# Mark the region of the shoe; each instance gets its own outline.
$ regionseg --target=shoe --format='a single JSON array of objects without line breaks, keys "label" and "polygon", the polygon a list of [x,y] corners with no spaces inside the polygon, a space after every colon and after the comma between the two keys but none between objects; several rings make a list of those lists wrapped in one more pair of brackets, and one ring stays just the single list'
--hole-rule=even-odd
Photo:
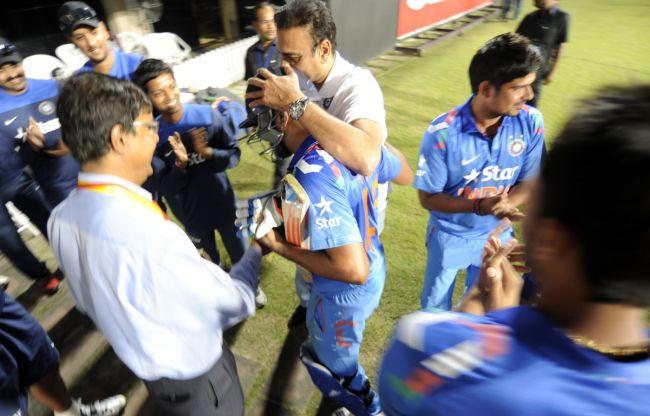
[{"label": "shoe", "polygon": [[289,329],[294,328],[305,323],[306,317],[307,309],[301,305],[298,305],[294,311],[287,324]]},{"label": "shoe", "polygon": [[10,281],[8,277],[6,276],[0,276],[0,290],[2,291],[6,291],[9,285]]},{"label": "shoe", "polygon": [[41,279],[39,284],[42,290],[49,296],[51,296],[58,292],[61,282],[62,278],[60,278],[53,274],[51,274]]},{"label": "shoe", "polygon": [[92,403],[86,404],[81,403],[80,399],[75,400],[78,407],[80,416],[109,416],[120,415],[126,404],[126,398],[122,395],[115,395],[102,400],[99,400]]},{"label": "shoe", "polygon": [[255,297],[255,300],[256,308],[259,309],[263,308],[267,303],[267,297],[263,290],[262,289],[258,287]]}]

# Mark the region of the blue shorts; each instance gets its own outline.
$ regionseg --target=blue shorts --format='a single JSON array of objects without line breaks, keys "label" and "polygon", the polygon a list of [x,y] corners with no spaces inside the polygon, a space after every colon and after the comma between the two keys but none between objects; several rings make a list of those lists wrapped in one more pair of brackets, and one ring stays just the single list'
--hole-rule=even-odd
[{"label": "blue shorts", "polygon": [[40,324],[17,302],[2,290],[0,296],[0,415],[13,415],[20,410],[23,415],[27,415],[27,388],[40,380],[53,368],[59,363],[59,355],[54,345]]},{"label": "blue shorts", "polygon": [[[488,235],[471,239],[460,237],[434,229],[427,237],[427,261],[421,298],[421,307],[448,310],[452,309],[452,300],[457,272],[462,269],[467,269],[466,290],[472,285],[478,276],[482,259],[482,254]],[[511,228],[501,235],[501,240],[504,242],[512,238],[513,232]]]}]

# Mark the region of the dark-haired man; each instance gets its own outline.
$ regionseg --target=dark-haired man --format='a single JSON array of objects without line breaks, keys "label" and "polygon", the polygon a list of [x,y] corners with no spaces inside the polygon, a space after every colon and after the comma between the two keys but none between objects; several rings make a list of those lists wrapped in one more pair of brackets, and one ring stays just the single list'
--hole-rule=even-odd
[{"label": "dark-haired man", "polygon": [[[248,242],[238,234],[235,225],[235,195],[225,170],[237,167],[241,153],[237,141],[237,131],[229,128],[219,111],[209,105],[181,104],[179,91],[171,68],[165,62],[155,59],[147,59],[142,62],[134,74],[133,81],[144,90],[158,113],[159,137],[156,154],[166,165],[166,172],[159,172],[161,187],[162,192],[176,216],[181,220],[191,238],[198,247],[205,250],[213,262],[220,265],[221,261],[214,232],[219,232],[232,264],[238,263],[245,251]],[[176,145],[184,146],[187,153],[187,160],[178,160],[173,150]],[[258,291],[258,306],[263,306],[264,292]],[[234,102],[224,102],[220,105],[239,105]]]},{"label": "dark-haired man", "polygon": [[537,108],[541,94],[542,86],[552,82],[554,74],[568,38],[569,22],[569,15],[558,7],[558,0],[534,0],[535,7],[539,9],[526,15],[517,28],[516,32],[530,39],[533,44],[538,48],[542,58],[542,64],[538,73],[538,77],[533,85],[535,96],[529,103]]},{"label": "dark-haired man", "polygon": [[[50,295],[58,290],[62,276],[60,272],[51,273],[44,262],[40,262],[29,250],[20,237],[5,204],[10,201],[30,218],[34,224],[46,236],[46,223],[51,210],[50,205],[57,205],[73,188],[78,165],[68,156],[59,157],[48,154],[58,148],[60,135],[59,124],[55,110],[55,104],[58,88],[57,81],[26,79],[22,65],[22,60],[14,45],[0,37],[0,245],[0,249],[23,274],[32,279],[39,280],[42,287]],[[41,187],[24,170],[27,163],[31,163]],[[29,145],[33,143],[40,148],[36,153]]]},{"label": "dark-haired man", "polygon": [[77,72],[93,71],[122,79],[131,79],[132,74],[143,59],[140,55],[127,53],[113,49],[109,42],[110,34],[104,22],[99,19],[95,10],[82,1],[70,1],[63,4],[58,11],[58,20],[59,28],[74,45],[78,47],[89,60]]},{"label": "dark-haired man", "polygon": [[161,415],[243,415],[243,396],[233,355],[223,342],[222,331],[255,312],[254,296],[259,280],[261,253],[259,246],[254,244],[228,274],[213,263],[202,258],[186,234],[161,211],[141,185],[152,173],[151,161],[158,141],[158,124],[153,118],[151,104],[144,92],[133,83],[88,71],[71,77],[62,88],[57,104],[64,142],[81,165],[78,188],[54,210],[48,223],[48,231],[54,254],[69,280],[69,286],[78,308],[89,316],[107,339],[120,359],[139,377],[143,379]]},{"label": "dark-haired man", "polygon": [[274,18],[275,12],[273,5],[267,2],[261,2],[256,5],[254,10],[255,18],[253,25],[260,40],[250,47],[247,51],[245,59],[245,79],[255,76],[259,68],[271,68],[275,71],[279,70],[281,62],[281,58],[276,45],[276,26]]},{"label": "dark-haired man", "polygon": [[[291,119],[290,127],[284,134],[303,138],[310,134],[324,149],[345,166],[362,175],[372,175],[380,160],[382,145],[387,137],[382,91],[370,72],[354,65],[343,58],[336,50],[336,27],[331,12],[323,2],[318,0],[294,0],[278,11],[275,18],[278,29],[277,47],[282,56],[285,76],[276,76],[263,68],[259,72],[264,79],[252,78],[247,82],[262,89],[248,94],[247,98],[252,99],[251,106],[265,105],[282,112],[287,112]],[[299,272],[295,280],[301,303],[288,324],[292,326],[303,321],[309,290]],[[381,184],[378,189],[379,229],[383,229],[383,220],[386,203],[387,184]],[[317,91],[308,91],[309,99],[301,89],[301,82],[304,86],[312,84]]]},{"label": "dark-haired man", "polygon": [[477,274],[483,248],[488,234],[501,218],[522,216],[516,207],[526,201],[529,191],[528,184],[537,172],[544,145],[542,113],[524,104],[533,97],[532,87],[540,61],[533,47],[525,37],[507,32],[487,42],[474,56],[470,65],[469,73],[473,95],[466,103],[436,118],[427,129],[420,146],[420,153],[414,186],[418,191],[420,203],[430,214],[426,234],[427,262],[421,300],[422,307],[450,309],[456,274],[459,269],[467,269],[467,288],[471,285]]},{"label": "dark-haired man", "polygon": [[[647,309],[650,305],[650,215],[650,194],[637,192],[650,186],[650,85],[606,90],[577,108],[583,109],[571,118],[549,153],[532,195],[524,225],[526,261],[541,289],[537,307],[518,306],[521,281],[505,251],[486,256],[475,298],[465,302],[461,310],[480,316],[430,310],[418,312],[401,319],[381,366],[379,381],[383,410],[388,415],[408,416],[437,414],[544,415],[646,415],[650,404],[650,341],[647,325]],[[602,195],[585,185],[594,179],[608,192],[606,205],[602,203]],[[618,219],[616,226],[602,227],[603,217]]]},{"label": "dark-haired man", "polygon": [[[260,68],[266,68],[277,74],[280,73],[281,56],[276,45],[276,26],[274,18],[275,12],[273,5],[267,2],[261,2],[256,5],[254,10],[255,18],[253,25],[259,37],[259,41],[250,47],[247,51],[245,59],[245,79],[255,76]],[[286,174],[291,157],[277,157],[274,161],[274,175],[272,188],[277,189],[283,176]]]}]

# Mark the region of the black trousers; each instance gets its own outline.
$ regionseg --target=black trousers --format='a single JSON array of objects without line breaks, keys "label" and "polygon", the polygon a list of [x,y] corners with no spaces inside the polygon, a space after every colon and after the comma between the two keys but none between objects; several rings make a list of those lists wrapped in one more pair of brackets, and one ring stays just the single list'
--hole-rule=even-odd
[{"label": "black trousers", "polygon": [[244,397],[238,375],[234,356],[224,343],[222,357],[217,362],[207,373],[189,380],[175,380],[164,378],[154,381],[144,381],[147,389],[157,408],[157,414],[165,416],[244,416]]}]

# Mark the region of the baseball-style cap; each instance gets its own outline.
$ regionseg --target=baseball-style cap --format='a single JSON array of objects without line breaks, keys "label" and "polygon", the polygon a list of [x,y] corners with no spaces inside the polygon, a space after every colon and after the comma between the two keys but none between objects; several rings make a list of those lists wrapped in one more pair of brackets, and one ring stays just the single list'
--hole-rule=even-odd
[{"label": "baseball-style cap", "polygon": [[22,61],[22,57],[20,55],[17,51],[16,46],[7,40],[7,39],[0,37],[0,65],[7,63],[19,63]]},{"label": "baseball-style cap", "polygon": [[58,22],[60,30],[69,35],[76,29],[81,26],[88,26],[94,28],[98,28],[99,22],[96,11],[83,2],[77,1],[70,1],[63,4],[58,11]]}]

